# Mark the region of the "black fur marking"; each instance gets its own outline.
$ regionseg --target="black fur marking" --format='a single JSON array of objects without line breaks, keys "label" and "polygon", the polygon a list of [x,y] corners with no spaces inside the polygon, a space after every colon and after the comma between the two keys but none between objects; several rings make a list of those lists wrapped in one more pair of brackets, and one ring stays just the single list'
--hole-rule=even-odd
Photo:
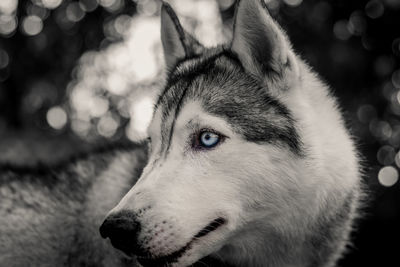
[{"label": "black fur marking", "polygon": [[[301,142],[295,127],[295,122],[287,108],[268,93],[268,89],[263,87],[259,81],[246,72],[235,54],[223,48],[218,48],[210,51],[211,56],[183,61],[171,72],[165,90],[158,100],[157,108],[163,106],[163,121],[175,110],[174,121],[179,116],[179,111],[187,99],[200,101],[206,111],[226,119],[235,130],[250,142],[285,144],[297,155],[302,155]],[[168,133],[173,129],[168,128]]]},{"label": "black fur marking", "polygon": [[[167,83],[162,92],[159,96],[155,106],[156,110],[162,103],[165,104],[163,101],[169,96],[166,96],[169,92],[178,82],[182,82],[183,80],[187,80],[191,81],[198,75],[205,72],[209,66],[210,62],[213,62],[217,58],[228,52],[226,51],[222,51],[210,57],[202,57],[199,55],[193,55],[184,59],[178,61],[175,67],[171,71],[167,78]],[[193,61],[193,65],[187,69],[183,69],[182,66],[189,61]],[[233,57],[237,58],[236,56]]]},{"label": "black fur marking", "polygon": [[219,217],[211,222],[198,233],[196,234],[194,238],[200,238],[206,235],[215,230],[224,224],[225,224],[226,220],[223,218]]},{"label": "black fur marking", "polygon": [[[186,82],[184,79],[181,83],[172,90],[172,89],[168,91],[169,97],[175,101],[170,101],[166,103],[165,107],[167,107],[163,109],[162,117],[161,134],[161,151],[167,151],[170,145],[171,140],[175,123],[175,120],[177,116],[178,108],[183,99],[183,97],[186,93],[191,81],[187,80]],[[172,123],[169,123],[168,118],[174,111]]]},{"label": "black fur marking", "polygon": [[[244,68],[239,59],[237,55],[223,47],[216,47],[218,48],[208,50],[211,55],[204,54],[203,57],[197,56],[185,59],[181,61],[171,73],[168,78],[166,89],[183,78],[192,79],[201,74],[206,74],[211,67],[215,66],[215,62],[218,58],[225,57],[229,58],[233,61],[244,70]],[[189,61],[193,60],[195,59],[192,65],[185,69],[182,66]]]},{"label": "black fur marking", "polygon": [[[234,33],[236,28],[237,15],[239,4],[241,0],[237,0],[233,5],[234,5],[234,10],[233,23],[233,27],[232,28]],[[233,42],[229,43],[232,44],[232,43]]]},{"label": "black fur marking", "polygon": [[182,105],[182,103],[188,90],[190,86],[192,81],[189,81],[189,84],[185,87],[184,88],[181,96],[178,102],[175,110],[175,114],[171,125],[169,134],[168,143],[166,147],[166,151],[165,156],[165,158],[168,154],[172,139],[175,126],[176,119],[181,109]]},{"label": "black fur marking", "polygon": [[[162,121],[163,121],[161,129],[162,129],[162,151],[165,151],[165,156],[167,156],[174,129],[175,121],[178,116],[185,99],[186,94],[188,90],[197,77],[202,74],[206,74],[208,69],[211,69],[214,65],[215,58],[222,56],[222,52],[209,58],[202,59],[192,58],[185,61],[194,60],[195,64],[188,69],[181,70],[181,66],[179,63],[170,75],[164,91],[157,102],[156,109],[162,104],[163,106]],[[171,125],[167,125],[167,119],[172,113],[174,111],[173,119]],[[184,62],[180,63],[184,65]]]}]

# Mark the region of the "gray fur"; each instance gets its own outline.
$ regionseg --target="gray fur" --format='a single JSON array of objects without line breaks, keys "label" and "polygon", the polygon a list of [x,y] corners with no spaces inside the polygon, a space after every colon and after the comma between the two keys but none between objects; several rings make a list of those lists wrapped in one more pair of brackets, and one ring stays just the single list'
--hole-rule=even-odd
[{"label": "gray fur", "polygon": [[[6,267],[40,266],[135,266],[135,262],[124,257],[99,236],[98,227],[111,207],[133,186],[140,174],[145,163],[146,154],[141,146],[128,146],[124,148],[112,147],[111,148],[80,157],[55,167],[43,167],[30,169],[7,166],[1,166],[0,177],[0,265]],[[115,167],[116,159],[120,161]]]},{"label": "gray fur", "polygon": [[[176,66],[170,76],[166,87],[157,104],[163,108],[163,117],[166,118],[172,114],[176,118],[179,114],[180,109],[187,100],[199,100],[206,111],[226,119],[234,129],[248,141],[258,143],[277,143],[288,146],[295,154],[301,155],[301,143],[294,127],[293,118],[287,109],[276,99],[255,79],[247,73],[236,56],[224,48],[207,49],[201,57],[187,59]],[[168,120],[163,120],[163,143],[170,143],[174,121],[168,126]]]}]

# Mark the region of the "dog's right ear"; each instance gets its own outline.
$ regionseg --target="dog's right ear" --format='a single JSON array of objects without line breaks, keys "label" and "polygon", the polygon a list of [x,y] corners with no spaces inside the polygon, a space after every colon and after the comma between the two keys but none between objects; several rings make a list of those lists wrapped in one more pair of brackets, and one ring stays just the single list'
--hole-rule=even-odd
[{"label": "dog's right ear", "polygon": [[161,39],[163,47],[164,55],[165,60],[167,69],[171,71],[179,61],[187,57],[193,56],[201,51],[203,47],[198,41],[184,30],[180,23],[176,14],[172,8],[167,2],[163,2],[161,10]]}]

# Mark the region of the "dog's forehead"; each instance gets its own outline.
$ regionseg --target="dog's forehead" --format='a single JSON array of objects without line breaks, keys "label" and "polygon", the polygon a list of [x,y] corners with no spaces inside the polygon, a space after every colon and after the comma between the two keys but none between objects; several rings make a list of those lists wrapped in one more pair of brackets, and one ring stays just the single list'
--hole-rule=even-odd
[{"label": "dog's forehead", "polygon": [[[267,90],[260,83],[244,70],[239,60],[230,52],[225,49],[217,53],[213,51],[200,57],[184,60],[170,74],[167,85],[157,101],[156,109],[161,115],[161,121],[170,121],[172,125],[168,126],[164,123],[161,127],[162,131],[170,132],[171,137],[174,126],[174,122],[185,104],[195,101],[201,104],[203,111],[222,118],[227,121],[231,128],[244,137],[248,141],[260,143],[271,142],[287,145],[298,154],[300,150],[300,142],[294,125],[294,121],[287,108],[278,101],[268,94]],[[168,139],[168,135],[164,133],[164,139]]]},{"label": "dog's forehead", "polygon": [[[246,95],[252,96],[251,91],[258,88],[252,78],[246,74],[240,62],[234,54],[222,48],[208,49],[199,56],[181,61],[177,65],[169,75],[164,91],[160,95],[156,105],[156,109],[162,109],[163,116],[164,118],[170,115],[171,111],[182,106],[186,102],[191,99],[196,99],[205,100],[201,98],[212,94],[217,98],[225,98],[234,96],[233,91],[242,89],[246,90]],[[252,80],[244,86],[235,86],[231,84],[230,89],[222,83],[228,79],[230,83],[242,83]]]}]

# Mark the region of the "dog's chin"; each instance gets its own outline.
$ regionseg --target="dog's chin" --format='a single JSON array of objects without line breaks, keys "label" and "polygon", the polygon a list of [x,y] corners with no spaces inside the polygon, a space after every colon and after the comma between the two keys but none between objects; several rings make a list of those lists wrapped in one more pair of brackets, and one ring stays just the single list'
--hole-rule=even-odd
[{"label": "dog's chin", "polygon": [[137,256],[137,261],[144,267],[152,267],[175,266],[188,266],[194,263],[196,260],[191,253],[191,248],[186,247],[169,255],[158,257],[157,256],[153,257],[147,257]]},{"label": "dog's chin", "polygon": [[217,218],[206,226],[193,237],[193,239],[180,249],[168,255],[160,256],[158,257],[154,255],[150,257],[142,256],[137,256],[138,262],[144,267],[159,267],[168,266],[183,267],[192,265],[201,260],[205,257],[215,252],[221,248],[221,244],[223,239],[221,235],[223,235],[221,232],[217,233],[213,232],[218,232],[219,228],[225,224],[226,220],[222,218]]},{"label": "dog's chin", "polygon": [[137,261],[139,262],[141,266],[146,267],[175,267],[198,266],[204,266],[205,262],[208,264],[205,266],[221,266],[222,263],[208,256],[208,255],[212,253],[217,249],[213,250],[211,246],[207,246],[207,250],[211,251],[208,253],[204,251],[204,247],[201,246],[201,244],[194,244],[189,248],[188,248],[183,252],[175,255],[171,255],[155,258],[137,257]]}]

